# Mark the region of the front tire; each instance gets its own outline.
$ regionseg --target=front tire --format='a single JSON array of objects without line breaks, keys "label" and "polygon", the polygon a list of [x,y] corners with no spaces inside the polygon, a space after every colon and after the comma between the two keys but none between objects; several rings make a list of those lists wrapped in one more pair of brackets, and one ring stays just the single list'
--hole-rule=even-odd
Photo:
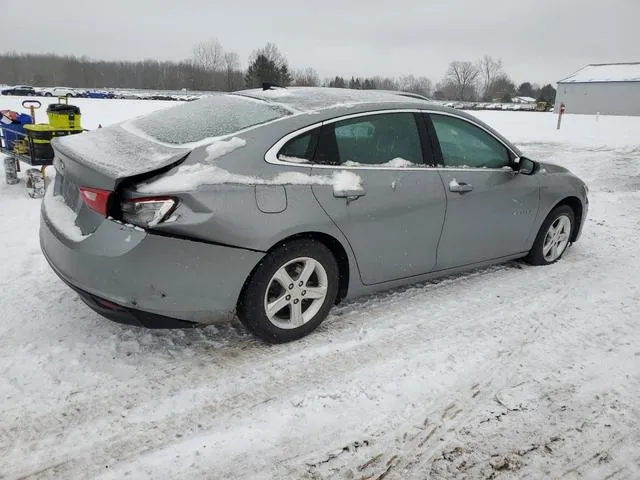
[{"label": "front tire", "polygon": [[573,210],[567,205],[561,205],[553,210],[546,218],[541,227],[531,250],[524,260],[533,265],[548,265],[554,263],[560,259],[568,247],[571,241],[575,227],[575,215]]},{"label": "front tire", "polygon": [[242,292],[238,306],[238,315],[243,324],[256,336],[270,343],[282,343],[296,340],[311,333],[325,319],[335,302],[338,290],[339,272],[337,262],[331,251],[323,244],[316,240],[293,240],[272,250],[261,262],[250,277]]}]

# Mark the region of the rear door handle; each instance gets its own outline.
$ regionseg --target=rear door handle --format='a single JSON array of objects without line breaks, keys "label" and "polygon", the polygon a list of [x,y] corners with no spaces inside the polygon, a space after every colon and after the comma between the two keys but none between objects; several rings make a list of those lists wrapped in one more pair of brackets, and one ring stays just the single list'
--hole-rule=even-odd
[{"label": "rear door handle", "polygon": [[352,202],[365,195],[365,191],[363,189],[347,190],[335,190],[334,188],[333,194],[335,198],[346,198],[347,205]]},{"label": "rear door handle", "polygon": [[449,184],[449,189],[451,192],[462,193],[471,192],[473,189],[473,185],[462,182],[457,182],[454,178]]}]

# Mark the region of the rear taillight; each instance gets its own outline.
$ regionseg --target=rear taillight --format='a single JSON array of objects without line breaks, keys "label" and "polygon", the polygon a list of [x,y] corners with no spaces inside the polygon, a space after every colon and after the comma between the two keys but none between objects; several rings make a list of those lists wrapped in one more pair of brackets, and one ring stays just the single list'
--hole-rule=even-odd
[{"label": "rear taillight", "polygon": [[82,199],[89,208],[106,217],[107,216],[109,199],[112,192],[107,190],[85,187],[80,187],[80,191]]},{"label": "rear taillight", "polygon": [[146,197],[144,198],[139,198],[126,201],[121,204],[122,218],[123,221],[143,228],[152,227],[164,221],[173,211],[177,205],[177,199],[170,197]]}]

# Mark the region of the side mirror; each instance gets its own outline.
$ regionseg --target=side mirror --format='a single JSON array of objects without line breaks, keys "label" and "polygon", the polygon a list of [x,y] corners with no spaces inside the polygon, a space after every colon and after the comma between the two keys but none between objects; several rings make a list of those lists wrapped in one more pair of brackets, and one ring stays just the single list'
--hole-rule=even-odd
[{"label": "side mirror", "polygon": [[534,161],[529,159],[525,157],[521,157],[519,158],[518,167],[518,172],[525,175],[529,175],[533,173],[535,168],[536,164]]}]

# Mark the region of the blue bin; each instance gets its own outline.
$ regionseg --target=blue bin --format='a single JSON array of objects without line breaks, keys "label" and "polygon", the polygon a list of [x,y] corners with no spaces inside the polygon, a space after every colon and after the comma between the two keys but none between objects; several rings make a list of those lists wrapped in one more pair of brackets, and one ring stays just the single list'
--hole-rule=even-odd
[{"label": "blue bin", "polygon": [[7,150],[13,150],[15,142],[25,138],[26,134],[25,135],[24,125],[33,123],[31,116],[27,114],[19,114],[15,122],[7,124],[0,122],[0,128],[2,131],[2,147]]}]

